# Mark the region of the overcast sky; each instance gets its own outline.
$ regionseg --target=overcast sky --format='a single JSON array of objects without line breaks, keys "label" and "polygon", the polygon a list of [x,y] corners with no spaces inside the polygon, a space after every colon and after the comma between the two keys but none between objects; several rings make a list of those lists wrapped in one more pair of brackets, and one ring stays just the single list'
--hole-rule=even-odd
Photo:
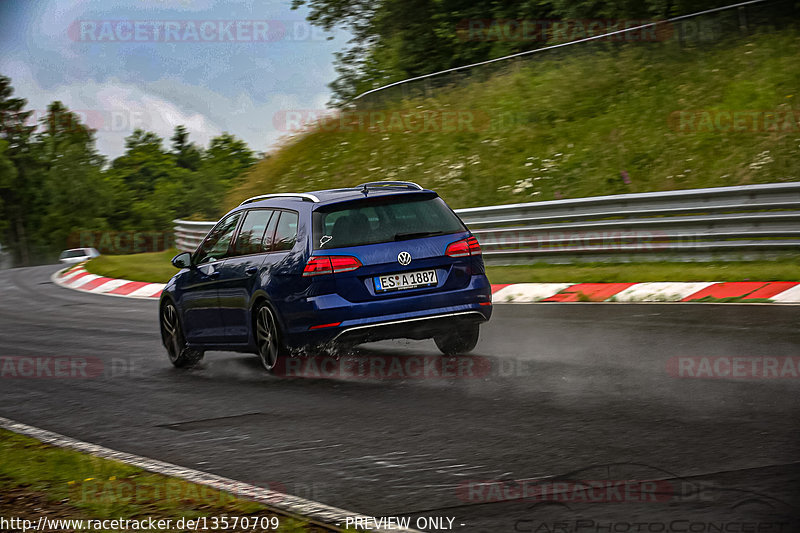
[{"label": "overcast sky", "polygon": [[124,151],[124,139],[136,126],[156,132],[167,140],[176,124],[185,124],[191,132],[191,140],[205,146],[210,138],[226,130],[243,139],[256,151],[267,151],[286,130],[285,121],[286,111],[322,111],[331,94],[326,84],[334,79],[333,54],[344,46],[349,36],[341,31],[327,35],[305,22],[306,10],[291,11],[290,0],[38,0],[0,0],[0,73],[11,78],[17,96],[25,97],[39,116],[52,100],[60,100],[97,130],[98,150],[114,158]]}]

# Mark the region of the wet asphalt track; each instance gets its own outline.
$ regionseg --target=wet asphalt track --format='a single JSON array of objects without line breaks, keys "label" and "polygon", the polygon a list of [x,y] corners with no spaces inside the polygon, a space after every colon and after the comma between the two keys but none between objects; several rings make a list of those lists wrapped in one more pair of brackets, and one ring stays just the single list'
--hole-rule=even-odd
[{"label": "wet asphalt track", "polygon": [[[375,380],[279,378],[263,373],[253,355],[209,353],[200,367],[184,372],[171,367],[157,337],[157,303],[81,293],[57,287],[48,280],[55,266],[0,271],[0,356],[70,356],[102,359],[105,374],[94,378],[0,379],[0,415],[90,442],[282,490],[339,507],[372,515],[450,516],[457,531],[494,532],[713,531],[722,524],[729,531],[747,531],[747,524],[761,523],[761,531],[800,531],[797,524],[785,523],[800,514],[800,380],[675,379],[666,370],[668,359],[679,356],[800,356],[800,307],[771,305],[578,304],[498,305],[476,351],[492,368],[486,377]],[[469,480],[540,479],[549,476],[588,480],[666,479],[655,502],[581,502],[576,494],[530,501],[495,502],[500,493],[460,491]],[[437,355],[433,342],[382,342],[360,348],[364,355]]]}]

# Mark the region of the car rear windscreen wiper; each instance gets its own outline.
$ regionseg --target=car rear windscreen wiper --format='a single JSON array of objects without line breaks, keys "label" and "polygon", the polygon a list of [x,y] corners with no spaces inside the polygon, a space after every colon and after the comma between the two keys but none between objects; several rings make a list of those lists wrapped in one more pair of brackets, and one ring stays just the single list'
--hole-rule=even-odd
[{"label": "car rear windscreen wiper", "polygon": [[395,241],[407,240],[425,237],[444,234],[444,231],[425,231],[421,232],[397,233],[394,238]]}]

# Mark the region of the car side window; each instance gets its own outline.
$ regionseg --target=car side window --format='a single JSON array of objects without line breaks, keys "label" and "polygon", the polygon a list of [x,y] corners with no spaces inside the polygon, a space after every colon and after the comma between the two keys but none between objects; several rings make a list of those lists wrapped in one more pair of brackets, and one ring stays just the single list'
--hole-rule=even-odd
[{"label": "car side window", "polygon": [[263,245],[265,232],[269,224],[271,217],[277,217],[277,212],[266,209],[255,209],[247,212],[234,245],[233,255],[246,255],[260,253],[264,251]]},{"label": "car side window", "polygon": [[281,211],[279,220],[276,228],[273,246],[273,251],[283,251],[290,250],[294,247],[297,237],[298,213],[293,211]]},{"label": "car side window", "polygon": [[268,252],[272,251],[276,228],[281,212],[277,210],[275,210],[273,215],[270,220],[265,233],[262,247],[263,251]]},{"label": "car side window", "polygon": [[241,212],[237,212],[224,219],[212,230],[198,249],[195,254],[195,264],[203,264],[219,260],[227,256],[230,245],[240,218],[241,218]]}]

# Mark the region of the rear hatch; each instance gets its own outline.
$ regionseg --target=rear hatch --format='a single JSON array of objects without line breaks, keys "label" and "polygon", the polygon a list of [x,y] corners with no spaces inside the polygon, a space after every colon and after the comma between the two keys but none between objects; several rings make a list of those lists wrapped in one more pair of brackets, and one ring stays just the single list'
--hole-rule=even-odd
[{"label": "rear hatch", "polygon": [[[342,297],[353,302],[364,302],[459,289],[468,285],[473,271],[483,269],[480,256],[471,255],[464,242],[471,236],[455,213],[433,192],[385,195],[322,206],[313,213],[314,256],[330,256],[332,260],[334,284],[331,288]],[[450,256],[446,252],[452,244]],[[331,276],[320,276],[329,280]]]}]

